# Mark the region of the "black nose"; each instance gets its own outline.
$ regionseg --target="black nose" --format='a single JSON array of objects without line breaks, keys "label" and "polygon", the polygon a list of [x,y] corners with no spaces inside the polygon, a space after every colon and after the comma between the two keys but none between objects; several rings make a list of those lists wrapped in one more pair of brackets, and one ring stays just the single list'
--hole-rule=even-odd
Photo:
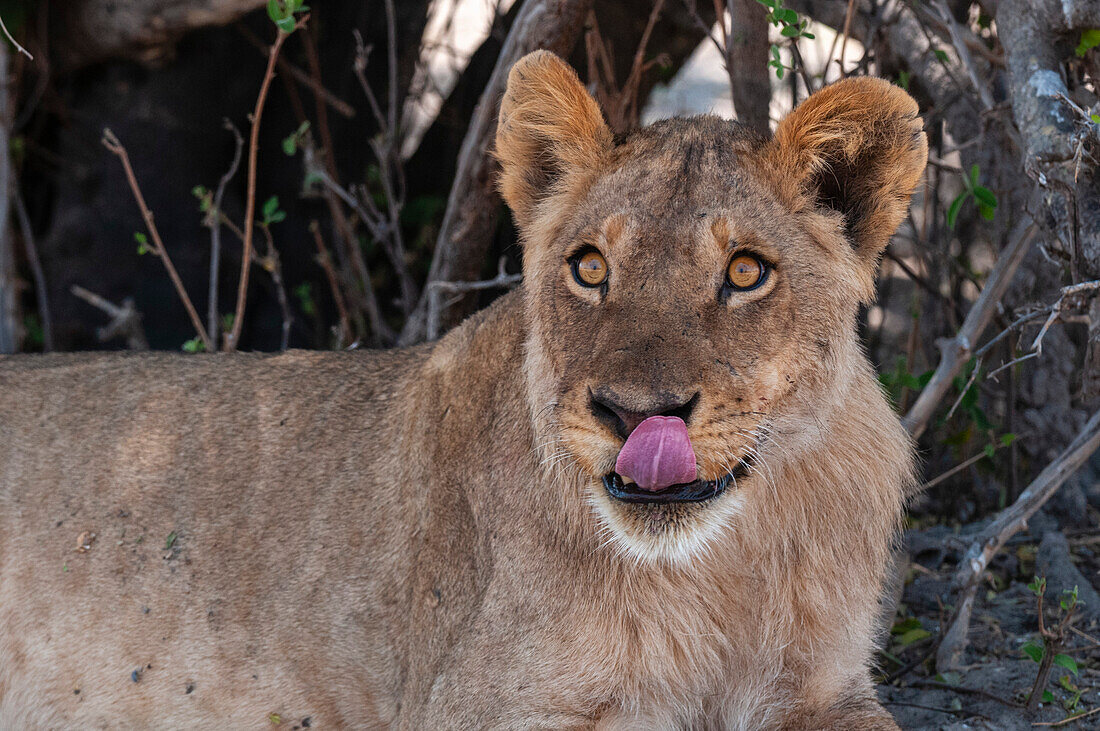
[{"label": "black nose", "polygon": [[699,399],[698,391],[686,400],[666,395],[652,401],[639,410],[637,403],[631,404],[634,408],[624,405],[625,400],[610,390],[600,389],[594,392],[590,391],[590,408],[595,417],[606,425],[621,438],[625,440],[640,423],[651,416],[672,416],[677,417],[688,423],[693,410]]}]

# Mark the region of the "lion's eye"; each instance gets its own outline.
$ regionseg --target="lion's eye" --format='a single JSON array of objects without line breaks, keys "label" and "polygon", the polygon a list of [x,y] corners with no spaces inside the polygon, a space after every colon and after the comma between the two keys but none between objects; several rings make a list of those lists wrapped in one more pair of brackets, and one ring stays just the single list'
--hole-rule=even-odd
[{"label": "lion's eye", "polygon": [[604,284],[608,277],[608,266],[604,257],[598,252],[593,249],[571,259],[573,276],[580,285],[586,287],[598,287]]},{"label": "lion's eye", "polygon": [[733,290],[744,291],[754,289],[762,284],[767,277],[768,269],[766,264],[754,255],[743,253],[739,253],[734,256],[727,269],[727,283]]}]

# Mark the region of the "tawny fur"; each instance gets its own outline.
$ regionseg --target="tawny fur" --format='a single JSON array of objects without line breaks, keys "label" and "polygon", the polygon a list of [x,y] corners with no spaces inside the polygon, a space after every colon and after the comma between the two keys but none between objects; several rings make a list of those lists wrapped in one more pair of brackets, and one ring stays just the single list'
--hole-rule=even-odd
[{"label": "tawny fur", "polygon": [[[0,360],[0,728],[269,728],[275,713],[283,724],[330,728],[895,729],[874,696],[869,674],[881,582],[911,472],[911,448],[855,339],[856,307],[870,296],[876,259],[903,214],[924,163],[924,140],[907,94],[880,81],[851,80],[817,93],[766,141],[714,117],[662,122],[616,144],[573,72],[549,53],[521,59],[509,82],[498,138],[503,190],[523,231],[525,284],[432,346],[386,353],[207,356],[138,355],[20,357]],[[654,509],[614,503],[600,484],[622,442],[589,412],[588,393],[603,388],[641,412],[666,399],[700,395],[688,423],[702,478],[715,479],[744,455],[757,457],[751,473],[711,502]],[[730,254],[747,247],[776,265],[766,285],[750,293],[719,294]],[[566,261],[582,244],[599,248],[610,264],[607,292],[580,288]]]}]

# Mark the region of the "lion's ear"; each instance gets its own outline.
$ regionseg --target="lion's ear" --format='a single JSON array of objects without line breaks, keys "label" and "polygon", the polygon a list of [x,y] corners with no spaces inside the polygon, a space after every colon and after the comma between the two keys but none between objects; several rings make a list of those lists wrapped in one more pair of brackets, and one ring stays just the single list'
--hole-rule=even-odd
[{"label": "lion's ear", "polygon": [[501,105],[496,137],[496,154],[502,165],[500,189],[521,228],[531,222],[536,204],[552,192],[567,174],[594,168],[614,141],[596,103],[582,85],[573,69],[557,56],[547,51],[536,51],[523,57],[512,67]]},{"label": "lion's ear", "polygon": [[790,202],[809,200],[816,206],[836,210],[845,216],[845,228],[856,251],[873,266],[906,213],[911,196],[927,163],[927,143],[917,104],[907,92],[884,80],[864,77],[843,80],[813,94],[779,123],[775,136],[766,149],[780,175],[785,195]]}]

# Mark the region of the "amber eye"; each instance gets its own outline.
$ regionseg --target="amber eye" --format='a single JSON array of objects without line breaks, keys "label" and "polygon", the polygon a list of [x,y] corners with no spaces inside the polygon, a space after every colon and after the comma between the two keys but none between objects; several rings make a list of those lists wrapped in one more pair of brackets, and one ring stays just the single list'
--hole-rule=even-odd
[{"label": "amber eye", "polygon": [[605,283],[608,277],[608,266],[606,260],[598,251],[589,250],[571,259],[574,278],[583,287],[599,287]]},{"label": "amber eye", "polygon": [[734,256],[728,267],[727,274],[727,283],[732,289],[742,291],[754,289],[765,281],[768,271],[767,266],[759,259],[753,255],[741,253]]}]

